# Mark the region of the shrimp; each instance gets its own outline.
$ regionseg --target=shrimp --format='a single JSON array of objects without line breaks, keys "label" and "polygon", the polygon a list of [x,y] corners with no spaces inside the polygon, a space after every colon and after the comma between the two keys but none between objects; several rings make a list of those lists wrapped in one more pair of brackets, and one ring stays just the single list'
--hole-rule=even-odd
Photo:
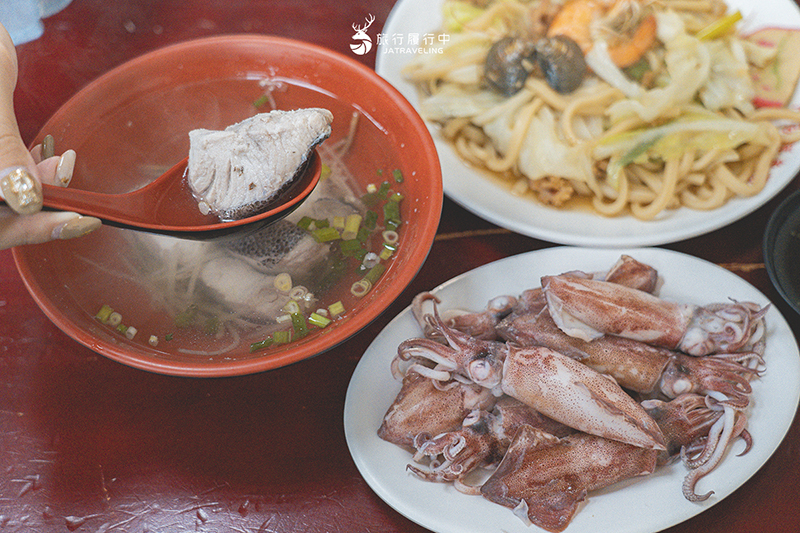
[{"label": "shrimp", "polygon": [[637,0],[617,0],[612,3],[604,0],[569,0],[555,16],[547,31],[549,37],[560,35],[568,37],[576,42],[586,54],[597,40],[605,40],[608,44],[609,54],[616,65],[622,69],[640,60],[648,49],[655,43],[657,26],[655,17],[652,13],[646,12]]}]

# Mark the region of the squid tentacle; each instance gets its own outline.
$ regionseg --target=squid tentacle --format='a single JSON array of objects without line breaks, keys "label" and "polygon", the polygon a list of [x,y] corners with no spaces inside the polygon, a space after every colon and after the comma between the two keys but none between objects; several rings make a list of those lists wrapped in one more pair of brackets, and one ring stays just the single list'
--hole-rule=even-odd
[{"label": "squid tentacle", "polygon": [[709,397],[717,402],[715,407],[711,402],[708,407],[722,409],[723,415],[714,425],[710,431],[704,447],[700,455],[693,459],[687,459],[686,455],[682,450],[682,456],[687,464],[691,469],[684,479],[682,487],[683,494],[686,499],[693,502],[706,501],[714,492],[713,490],[703,494],[696,494],[695,488],[698,481],[715,469],[721,461],[730,443],[740,435],[745,435],[746,448],[744,454],[750,449],[751,441],[749,434],[746,430],[746,417],[726,402],[727,398],[723,394],[710,392]]},{"label": "squid tentacle", "polygon": [[705,396],[693,393],[685,393],[668,402],[653,399],[643,401],[642,405],[653,418],[662,430],[667,446],[667,450],[658,455],[658,464],[663,465],[671,463],[678,457],[685,455],[694,455],[689,451],[694,450],[696,443],[705,441],[710,430],[721,417],[723,412],[719,409],[709,407]]},{"label": "squid tentacle", "polygon": [[413,456],[413,462],[422,463],[427,457],[430,461],[427,471],[410,463],[406,468],[417,476],[428,481],[439,482],[452,482],[460,480],[467,474],[479,466],[489,466],[499,461],[504,450],[499,441],[501,437],[492,428],[494,417],[491,413],[474,409],[465,419],[461,428],[455,431],[444,433],[432,438],[428,435],[420,435],[413,440],[416,451]]},{"label": "squid tentacle", "polygon": [[422,330],[423,337],[438,340],[434,335],[434,331],[430,326],[427,320],[427,316],[433,311],[431,306],[440,303],[439,297],[430,292],[423,292],[416,295],[412,301],[411,310],[414,317]]},{"label": "squid tentacle", "polygon": [[432,437],[426,433],[417,435],[414,439],[413,444],[416,451],[413,456],[414,462],[421,463],[427,458],[429,462],[429,470],[424,470],[412,464],[409,470],[414,474],[429,481],[444,482],[449,481],[458,482],[457,490],[473,494],[481,489],[464,483],[464,477],[478,467],[488,468],[496,465],[502,459],[518,429],[524,425],[531,426],[546,432],[556,438],[572,434],[574,430],[547,417],[519,401],[506,396],[497,401],[491,410],[483,409],[474,409],[463,420],[461,428]]},{"label": "squid tentacle", "polygon": [[663,374],[660,381],[660,390],[669,397],[674,397],[681,393],[688,392],[695,392],[699,394],[706,394],[713,391],[722,394],[727,398],[724,402],[738,409],[744,409],[749,403],[749,396],[752,391],[750,380],[758,374],[758,370],[734,361],[719,357],[715,355],[697,358],[675,353],[672,357]]}]

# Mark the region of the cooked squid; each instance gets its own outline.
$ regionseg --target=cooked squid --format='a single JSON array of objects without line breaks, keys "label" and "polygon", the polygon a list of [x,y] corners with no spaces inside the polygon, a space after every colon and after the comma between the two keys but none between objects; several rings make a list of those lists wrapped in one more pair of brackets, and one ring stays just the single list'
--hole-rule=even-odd
[{"label": "cooked squid", "polygon": [[[404,380],[403,388],[388,413],[379,435],[386,440],[385,423],[408,411],[422,430],[416,435],[406,433],[402,444],[413,452],[408,469],[422,480],[454,484],[460,492],[480,495],[510,508],[525,521],[555,532],[565,529],[583,501],[594,490],[680,462],[688,470],[680,489],[687,500],[699,503],[714,493],[696,494],[696,483],[720,464],[734,440],[743,439],[746,453],[753,443],[746,424],[753,380],[765,369],[765,310],[754,304],[742,303],[749,313],[741,325],[727,327],[740,333],[720,338],[714,326],[703,335],[716,347],[713,355],[691,355],[680,351],[708,343],[696,341],[701,334],[691,334],[692,342],[663,347],[659,305],[626,311],[621,302],[630,294],[656,303],[661,281],[655,269],[624,255],[609,271],[590,273],[577,270],[543,278],[543,286],[531,288],[516,296],[504,295],[491,299],[483,311],[437,310],[442,303],[430,292],[415,297],[412,308],[424,337],[403,340],[392,363],[393,375]],[[575,305],[565,306],[565,298],[591,307],[593,317],[606,316],[608,323],[626,324],[624,316],[640,314],[643,339],[635,340],[614,335],[632,328],[579,338],[569,336],[559,326],[576,324]],[[446,427],[438,424],[441,411],[435,408],[431,421],[440,433],[429,432],[424,423],[426,406],[433,397],[465,387],[474,398],[481,387],[497,399],[467,410],[458,393]],[[433,392],[424,400],[410,401],[406,383],[412,379]],[[555,302],[553,280],[571,287],[568,299],[560,291]],[[674,303],[691,316],[704,306]],[[558,325],[551,314],[568,311],[572,314]],[[739,315],[722,311],[728,320]],[[603,291],[588,290],[598,284]]]}]

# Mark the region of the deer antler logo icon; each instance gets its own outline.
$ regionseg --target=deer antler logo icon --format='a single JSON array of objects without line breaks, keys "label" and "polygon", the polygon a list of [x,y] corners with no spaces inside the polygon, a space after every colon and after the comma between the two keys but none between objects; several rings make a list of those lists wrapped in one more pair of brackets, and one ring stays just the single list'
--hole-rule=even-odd
[{"label": "deer antler logo icon", "polygon": [[353,29],[356,33],[352,37],[356,42],[350,44],[350,47],[353,52],[358,55],[365,55],[372,49],[372,39],[366,32],[366,31],[376,19],[371,13],[369,15],[365,20],[366,24],[362,27],[355,24],[352,25]]}]

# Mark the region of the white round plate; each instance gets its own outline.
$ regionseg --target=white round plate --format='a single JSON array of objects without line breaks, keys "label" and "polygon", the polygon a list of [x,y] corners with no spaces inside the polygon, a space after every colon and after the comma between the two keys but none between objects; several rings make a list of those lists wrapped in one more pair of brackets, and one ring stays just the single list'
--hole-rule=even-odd
[{"label": "white round plate", "polygon": [[[436,125],[428,123],[441,160],[445,194],[468,210],[493,223],[521,234],[555,243],[596,247],[652,246],[680,241],[719,229],[753,212],[772,198],[791,181],[800,169],[800,147],[793,145],[782,152],[764,189],[754,197],[733,199],[720,208],[710,211],[699,211],[683,208],[663,213],[655,221],[641,221],[631,216],[608,218],[586,211],[572,210],[559,210],[539,204],[528,198],[514,196],[504,187],[463,162],[440,134]],[[415,54],[408,48],[394,44],[405,41],[412,34],[420,36],[420,43],[425,34],[437,31],[442,22],[441,8],[444,0],[400,0],[393,9],[382,32],[383,38],[377,52],[376,71],[399,90],[419,110],[419,97],[414,86],[404,79],[401,71]],[[741,27],[744,34],[769,26],[800,28],[800,9],[790,0],[768,0],[761,2],[746,0],[727,0],[731,10],[739,9],[745,17]],[[800,106],[800,91],[796,91],[792,101],[794,107]]]},{"label": "white round plate", "polygon": [[[795,338],[782,315],[773,305],[767,313],[766,373],[752,382],[751,404],[748,408],[748,428],[754,439],[751,451],[740,457],[744,442],[735,442],[718,468],[699,482],[696,491],[701,494],[713,489],[714,494],[703,503],[691,503],[682,496],[681,485],[688,470],[679,462],[658,470],[650,476],[632,479],[589,495],[568,526],[567,533],[593,533],[600,530],[621,533],[653,533],[690,519],[731,494],[757,471],[779,446],[792,422],[800,397],[800,356]],[[364,354],[353,375],[345,398],[344,421],[346,440],[358,470],[373,490],[389,505],[409,519],[437,533],[531,533],[540,529],[526,525],[509,510],[478,496],[470,496],[457,492],[452,485],[422,481],[405,471],[412,454],[376,436],[384,415],[400,389],[400,382],[393,379],[389,366],[400,342],[422,334],[408,307],[386,326]],[[557,247],[506,258],[456,277],[432,291],[442,300],[441,308],[483,309],[490,298],[503,294],[517,295],[526,289],[538,286],[541,276],[576,269],[588,271],[607,270],[623,252],[658,269],[664,280],[661,297],[698,304],[726,301],[730,298],[767,305],[770,301],[754,287],[727,270],[691,256],[656,248],[618,250]]]}]

